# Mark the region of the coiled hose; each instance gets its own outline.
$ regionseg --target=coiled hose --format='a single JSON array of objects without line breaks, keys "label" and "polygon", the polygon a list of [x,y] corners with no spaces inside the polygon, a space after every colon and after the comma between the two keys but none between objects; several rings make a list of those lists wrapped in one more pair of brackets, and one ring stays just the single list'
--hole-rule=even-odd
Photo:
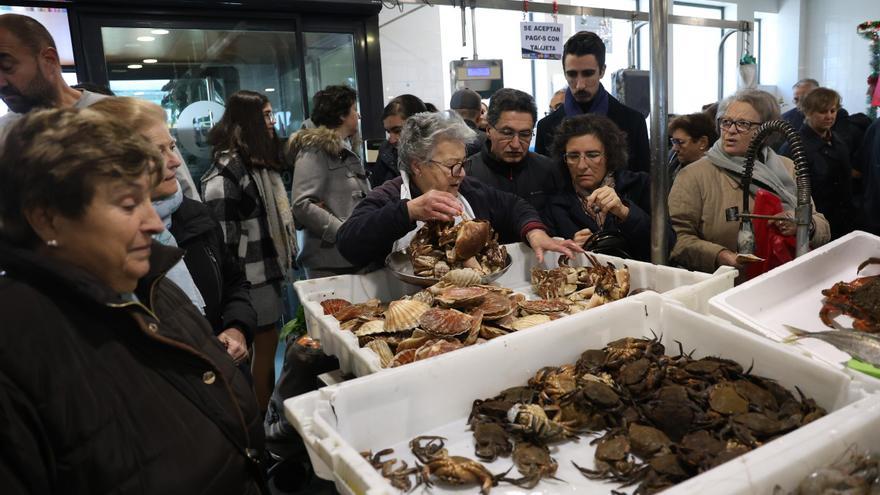
[{"label": "coiled hose", "polygon": [[774,120],[762,124],[758,129],[747,150],[742,180],[743,198],[743,212],[749,213],[750,186],[752,179],[754,164],[757,154],[768,137],[775,133],[781,133],[791,147],[791,155],[795,168],[795,177],[797,192],[797,206],[810,205],[811,199],[811,187],[809,179],[809,167],[799,133],[785,120]]},{"label": "coiled hose", "polygon": [[[798,207],[805,206],[809,209],[811,202],[811,188],[809,176],[809,165],[804,150],[800,135],[786,120],[775,120],[763,123],[758,129],[747,150],[741,185],[743,192],[743,205],[742,212],[749,214],[750,187],[752,179],[754,164],[757,154],[768,137],[775,133],[781,133],[790,146],[792,159],[795,167],[796,199]],[[801,255],[804,248],[799,247],[797,255]],[[798,229],[810,227],[798,224]],[[809,237],[799,235],[798,239]],[[743,220],[749,222],[748,217]]]}]

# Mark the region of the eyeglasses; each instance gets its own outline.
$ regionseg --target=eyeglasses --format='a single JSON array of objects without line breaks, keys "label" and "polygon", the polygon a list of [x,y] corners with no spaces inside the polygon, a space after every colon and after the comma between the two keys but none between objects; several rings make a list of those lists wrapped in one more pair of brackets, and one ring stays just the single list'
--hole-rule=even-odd
[{"label": "eyeglasses", "polygon": [[515,130],[508,128],[499,129],[493,126],[490,126],[500,134],[498,141],[503,142],[510,141],[517,137],[521,143],[526,144],[530,143],[534,133],[532,130],[515,131]]},{"label": "eyeglasses", "polygon": [[582,159],[587,161],[587,163],[595,164],[599,162],[600,158],[604,156],[604,153],[599,151],[589,151],[585,152],[567,152],[563,154],[563,156],[567,164],[573,166],[578,165]]},{"label": "eyeglasses", "polygon": [[744,120],[735,120],[724,118],[719,118],[717,121],[721,129],[728,129],[732,126],[736,128],[737,131],[743,133],[748,132],[754,127],[756,127],[762,124],[762,122],[755,122]]},{"label": "eyeglasses", "polygon": [[429,163],[435,164],[449,171],[450,176],[454,177],[460,175],[464,169],[464,168],[469,166],[471,161],[470,159],[466,159],[462,160],[445,162],[441,162],[433,160],[427,160],[428,164]]},{"label": "eyeglasses", "polygon": [[676,145],[681,146],[687,142],[688,141],[676,138],[670,138],[669,140],[671,145]]}]

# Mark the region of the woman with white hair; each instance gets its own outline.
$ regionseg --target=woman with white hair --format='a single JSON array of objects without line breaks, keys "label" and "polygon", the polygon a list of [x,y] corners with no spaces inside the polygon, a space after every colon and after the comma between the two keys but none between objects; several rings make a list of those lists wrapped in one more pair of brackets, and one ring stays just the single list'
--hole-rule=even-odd
[{"label": "woman with white hair", "polygon": [[[741,180],[748,148],[760,124],[779,118],[780,110],[773,95],[759,90],[743,90],[724,100],[718,110],[718,122],[721,136],[702,158],[684,168],[677,176],[669,195],[669,213],[677,239],[671,255],[672,261],[690,269],[711,272],[723,265],[745,268],[737,262],[737,235],[740,222],[727,220],[725,213],[730,207],[742,208]],[[752,206],[759,187],[780,197],[784,212],[780,216],[792,217],[796,204],[796,187],[793,175],[794,163],[766,146],[756,156],[750,190]],[[824,216],[813,209],[809,243],[814,247],[829,242],[830,226]],[[794,223],[774,219],[770,224],[783,235],[790,236],[795,234]]]},{"label": "woman with white hair", "polygon": [[421,223],[430,220],[459,221],[463,215],[475,219],[487,220],[498,234],[500,243],[527,241],[541,261],[545,251],[555,251],[570,256],[582,250],[570,240],[562,241],[551,238],[537,211],[524,200],[514,195],[496,190],[465,174],[467,162],[465,148],[477,136],[455,112],[444,111],[437,113],[420,113],[412,116],[405,123],[398,146],[401,175],[372,190],[358,205],[337,232],[337,245],[341,254],[354,264],[381,263],[390,252],[405,249]]}]

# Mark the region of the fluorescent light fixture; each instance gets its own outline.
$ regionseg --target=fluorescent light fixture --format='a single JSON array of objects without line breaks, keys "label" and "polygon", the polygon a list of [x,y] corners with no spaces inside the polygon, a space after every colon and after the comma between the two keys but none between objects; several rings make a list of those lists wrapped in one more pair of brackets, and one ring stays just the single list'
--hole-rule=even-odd
[{"label": "fluorescent light fixture", "polygon": [[165,35],[169,34],[169,31],[166,29],[153,29],[152,31],[151,29],[151,34],[158,35]]},{"label": "fluorescent light fixture", "polygon": [[140,64],[131,64],[126,67],[129,69],[141,69],[143,66]]},{"label": "fluorescent light fixture", "polygon": [[159,60],[150,58],[151,59],[145,59],[144,58],[143,63],[148,64],[154,64],[158,62],[158,61]]},{"label": "fluorescent light fixture", "polygon": [[155,40],[155,37],[151,36],[140,36],[136,38],[138,40],[136,41],[146,42],[150,42]]},{"label": "fluorescent light fixture", "polygon": [[264,91],[268,93],[270,92],[274,92],[275,90],[275,88],[265,88],[265,90]]}]

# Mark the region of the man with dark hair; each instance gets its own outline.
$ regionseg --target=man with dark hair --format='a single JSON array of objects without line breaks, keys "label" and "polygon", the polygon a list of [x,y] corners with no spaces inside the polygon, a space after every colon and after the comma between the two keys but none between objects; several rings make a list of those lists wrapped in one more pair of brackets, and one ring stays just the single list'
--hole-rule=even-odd
[{"label": "man with dark hair", "polygon": [[624,105],[606,91],[600,81],[605,73],[605,44],[594,32],[581,31],[572,36],[565,44],[563,52],[563,67],[568,86],[563,104],[552,113],[538,122],[535,148],[536,152],[549,156],[554,132],[558,125],[567,117],[591,113],[605,115],[611,120],[627,135],[628,153],[628,168],[632,170],[648,171],[650,167],[650,154],[645,119],[639,112]]},{"label": "man with dark hair", "polygon": [[[46,108],[84,108],[106,97],[93,92],[69,87],[62,76],[61,63],[55,43],[47,29],[37,21],[27,16],[12,13],[0,15],[0,98],[11,111],[0,118],[0,150],[12,124],[32,110]],[[177,167],[177,175],[185,195],[194,199],[200,199],[187,167]]]},{"label": "man with dark hair", "polygon": [[531,95],[512,88],[504,88],[497,91],[491,99],[487,115],[488,127],[488,138],[479,152],[469,157],[469,163],[466,167],[466,174],[502,191],[512,193],[526,200],[541,214],[549,197],[555,194],[561,181],[561,168],[557,168],[552,160],[544,156],[529,151],[529,145],[534,134],[533,130],[537,115],[537,110],[535,102]]},{"label": "man with dark hair", "polygon": [[476,132],[477,136],[476,140],[466,146],[466,154],[469,156],[479,152],[487,138],[486,132],[479,129],[477,123],[480,118],[482,110],[482,100],[480,95],[474,91],[466,88],[455,91],[450,100],[450,109],[454,111],[460,115],[468,127]]}]

